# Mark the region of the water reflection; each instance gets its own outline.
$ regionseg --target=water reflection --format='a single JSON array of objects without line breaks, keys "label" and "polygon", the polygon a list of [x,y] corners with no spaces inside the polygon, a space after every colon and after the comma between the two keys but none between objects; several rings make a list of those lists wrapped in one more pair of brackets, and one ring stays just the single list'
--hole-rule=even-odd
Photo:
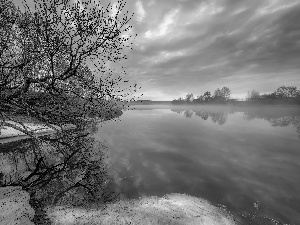
[{"label": "water reflection", "polygon": [[212,122],[221,125],[225,124],[228,119],[228,115],[234,112],[212,112],[208,110],[198,109],[189,109],[185,110],[179,109],[171,109],[171,111],[183,115],[187,118],[191,118],[194,116],[199,117],[204,120],[206,120],[209,118],[210,118]]},{"label": "water reflection", "polygon": [[273,107],[273,110],[271,109],[268,110],[261,107],[249,107],[247,108],[219,108],[223,110],[219,111],[213,110],[215,108],[195,108],[193,109],[171,108],[171,112],[175,112],[186,117],[186,118],[199,117],[204,120],[208,120],[210,118],[211,121],[220,125],[224,125],[228,120],[228,115],[238,112],[243,112],[245,120],[249,121],[255,119],[263,119],[269,122],[272,126],[277,127],[275,126],[286,127],[291,125],[296,128],[300,139],[300,113],[298,108],[289,108],[285,109],[278,107]]},{"label": "water reflection", "polygon": [[31,203],[36,211],[36,220],[45,220],[45,213],[42,209],[47,206],[52,205],[92,206],[91,204],[99,205],[116,199],[117,195],[107,190],[107,183],[109,179],[107,175],[108,164],[107,153],[107,147],[100,142],[94,139],[92,135],[98,128],[95,122],[85,124],[85,129],[70,133],[64,132],[58,135],[53,135],[41,137],[37,139],[29,139],[20,141],[16,143],[4,144],[1,145],[0,159],[0,186],[22,186],[22,188],[30,193],[31,199]]},{"label": "water reflection", "polygon": [[[117,198],[114,193],[124,198],[135,198],[153,195],[160,196],[170,193],[185,193],[207,199],[215,204],[227,205],[239,221],[242,214],[246,217],[240,224],[249,224],[256,211],[252,204],[260,201],[259,222],[251,222],[251,224],[275,224],[262,217],[266,216],[291,224],[299,222],[298,211],[300,203],[299,192],[299,140],[294,134],[295,130],[291,126],[296,127],[299,134],[300,108],[284,108],[242,107],[238,108],[220,107],[203,107],[195,108],[174,107],[161,109],[127,110],[118,122],[105,124],[102,128],[94,124],[83,132],[54,139],[50,137],[43,139],[43,151],[37,152],[31,146],[35,143],[24,141],[15,146],[7,146],[0,156],[1,185],[14,184],[21,184],[37,199],[41,199],[48,204],[61,204],[84,205],[96,200],[101,203]],[[109,151],[102,143],[103,139],[108,141]],[[94,136],[84,134],[89,131],[96,132]],[[107,167],[110,160],[111,168]]]},{"label": "water reflection", "polygon": [[266,120],[274,127],[280,126],[281,127],[286,127],[291,125],[291,126],[295,127],[300,139],[300,116],[299,107],[285,108],[275,108],[274,106],[274,110],[268,110],[261,108],[255,107],[257,108],[253,108],[250,110],[246,110],[244,111],[245,117],[245,119],[249,121],[255,119],[262,119]]},{"label": "water reflection", "polygon": [[[110,156],[112,163],[112,169],[109,173],[118,181],[110,184],[111,188],[128,198],[135,198],[152,195],[161,196],[167,193],[184,193],[207,199],[215,204],[226,205],[234,215],[239,224],[275,224],[269,218],[275,219],[284,223],[299,224],[298,212],[300,201],[300,193],[298,188],[300,180],[299,173],[300,168],[299,159],[299,140],[292,126],[296,125],[300,115],[300,108],[260,107],[187,107],[161,106],[151,109],[143,106],[143,110],[126,111],[120,122],[104,126],[96,134],[98,138],[107,140],[110,144]],[[257,217],[251,223],[251,220],[256,213]],[[256,205],[260,205],[258,213]],[[258,200],[259,204],[254,205]]]}]

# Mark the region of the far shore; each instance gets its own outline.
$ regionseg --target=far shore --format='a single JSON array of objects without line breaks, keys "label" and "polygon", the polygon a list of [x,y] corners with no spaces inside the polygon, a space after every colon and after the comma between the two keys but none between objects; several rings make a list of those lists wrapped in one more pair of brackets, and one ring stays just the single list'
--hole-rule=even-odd
[{"label": "far shore", "polygon": [[292,104],[246,104],[248,103],[242,104],[231,104],[233,103],[227,104],[192,104],[194,103],[188,104],[176,104],[168,103],[148,104],[144,104],[140,103],[142,104],[128,104],[127,107],[131,107],[144,106],[154,107],[152,106],[175,107],[263,107],[283,107],[292,108],[292,107],[296,108],[300,108],[300,105]]},{"label": "far shore", "polygon": [[186,102],[180,103],[175,103],[172,101],[151,101],[139,100],[137,101],[128,102],[124,105],[128,106],[145,105],[160,105],[179,106],[251,106],[249,107],[255,106],[259,106],[263,107],[267,106],[268,107],[272,106],[276,107],[299,107],[300,105],[300,104],[274,104],[276,103],[270,104],[265,104],[252,102],[244,101],[236,101],[220,103],[190,103]]}]

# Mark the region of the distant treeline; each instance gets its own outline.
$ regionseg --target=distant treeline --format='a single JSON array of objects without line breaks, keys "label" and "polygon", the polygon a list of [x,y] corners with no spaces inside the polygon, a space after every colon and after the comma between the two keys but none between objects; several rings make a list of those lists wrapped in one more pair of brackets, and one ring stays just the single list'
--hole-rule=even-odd
[{"label": "distant treeline", "polygon": [[[250,104],[300,104],[300,91],[297,87],[293,86],[282,86],[276,89],[273,93],[265,94],[261,94],[255,90],[249,91],[247,97],[246,102]],[[193,93],[188,93],[185,97],[181,97],[172,101],[173,104],[219,104],[238,103],[237,99],[231,99],[231,92],[228,87],[224,87],[221,89],[216,89],[212,95],[211,92],[207,91],[202,95],[194,97]]]}]

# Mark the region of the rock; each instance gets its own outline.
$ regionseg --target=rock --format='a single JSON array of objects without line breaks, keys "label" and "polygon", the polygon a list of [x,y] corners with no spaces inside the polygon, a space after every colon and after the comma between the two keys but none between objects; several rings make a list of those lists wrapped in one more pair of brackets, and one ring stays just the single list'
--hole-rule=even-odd
[{"label": "rock", "polygon": [[136,224],[144,225],[149,224],[153,225],[164,224],[171,224],[184,225],[188,224],[195,225],[235,225],[231,215],[224,210],[214,206],[207,201],[203,199],[181,194],[170,194],[161,198],[153,197],[145,197],[137,200],[125,201],[120,201],[116,203],[106,205],[103,210],[99,209],[85,209],[61,207],[49,208],[46,210],[49,217],[53,224],[59,225],[61,224],[68,225],[77,224],[75,225],[84,224]]},{"label": "rock", "polygon": [[34,225],[34,223],[30,221],[33,219],[35,213],[33,208],[30,206],[29,201],[30,197],[28,193],[27,192],[22,190],[23,189],[19,186],[9,186],[5,187],[1,187],[0,190],[0,225],[13,225],[17,224],[28,225]]}]

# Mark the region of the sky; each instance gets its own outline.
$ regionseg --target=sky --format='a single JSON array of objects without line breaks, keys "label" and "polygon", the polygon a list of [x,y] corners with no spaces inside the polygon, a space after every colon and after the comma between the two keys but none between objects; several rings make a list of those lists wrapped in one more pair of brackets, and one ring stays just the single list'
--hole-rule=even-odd
[{"label": "sky", "polygon": [[226,86],[230,88],[233,98],[244,98],[248,92],[254,89],[262,93],[274,92],[281,85],[300,87],[300,0],[192,0],[138,0],[129,2],[131,9],[135,12],[133,28],[138,35],[132,51],[126,64],[128,75],[140,85],[143,96],[139,99],[162,100],[171,100],[182,97],[191,92],[196,96]]},{"label": "sky", "polygon": [[[133,27],[132,34],[137,34],[132,46],[133,50],[128,53],[128,60],[121,62],[126,68],[128,79],[137,83],[141,88],[137,94],[141,99],[160,100],[172,100],[184,96],[188,93],[193,93],[195,97],[208,91],[213,93],[215,89],[225,86],[229,87],[232,93],[231,97],[241,99],[246,97],[247,92],[253,89],[262,93],[269,93],[275,91],[281,85],[300,87],[300,0],[128,0],[126,10],[135,13],[130,23]],[[113,4],[117,2],[112,0]]]}]

